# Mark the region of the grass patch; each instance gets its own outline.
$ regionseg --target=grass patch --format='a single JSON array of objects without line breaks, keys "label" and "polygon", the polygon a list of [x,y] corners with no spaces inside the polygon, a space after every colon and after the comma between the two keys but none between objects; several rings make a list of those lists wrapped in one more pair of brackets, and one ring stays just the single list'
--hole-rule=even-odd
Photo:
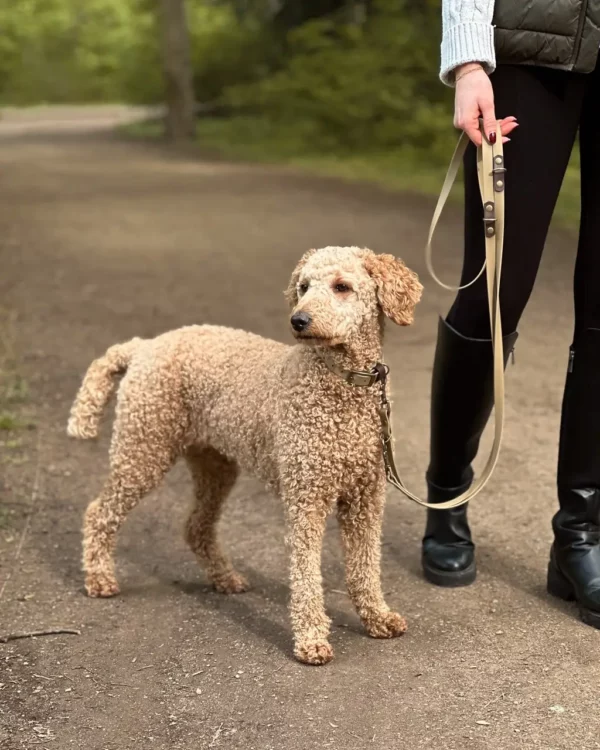
[{"label": "grass patch", "polygon": [[5,431],[9,431],[16,430],[23,426],[19,420],[13,415],[8,413],[0,413],[0,430]]},{"label": "grass patch", "polygon": [[12,513],[9,509],[4,507],[0,504],[0,530],[4,530],[9,528],[10,524],[10,517]]},{"label": "grass patch", "polygon": [[[6,311],[0,308],[0,433],[10,433],[32,427],[29,423],[22,420],[18,415],[18,406],[26,402],[28,394],[28,387],[26,381],[17,371],[13,346],[14,340],[14,317]],[[0,444],[4,449],[13,450],[21,446],[19,438],[11,436],[10,438],[3,439]]]},{"label": "grass patch", "polygon": [[[22,409],[19,407],[27,401],[28,393],[27,383],[17,370],[17,361],[14,350],[15,332],[15,317],[5,309],[0,307],[0,464],[4,467],[15,467],[25,463],[26,458],[23,452],[23,441],[20,433],[34,426],[30,423],[21,418]],[[14,512],[3,504],[5,486],[1,483],[3,470],[0,468],[0,531],[9,530],[14,521]]]},{"label": "grass patch", "polygon": [[0,446],[1,446],[7,449],[14,450],[22,447],[22,440],[19,438],[12,438],[5,440],[0,440]]},{"label": "grass patch", "polygon": [[7,377],[4,387],[3,401],[8,404],[19,404],[23,403],[27,400],[29,393],[28,385],[25,379],[17,373],[13,372]]},{"label": "grass patch", "polygon": [[[366,182],[394,190],[411,192],[431,196],[439,194],[448,164],[435,165],[427,163],[422,154],[411,150],[361,153],[328,153],[309,149],[305,134],[275,125],[264,118],[256,117],[234,117],[229,119],[207,118],[200,120],[197,129],[197,141],[199,146],[227,159],[267,164],[283,164],[316,175],[336,177],[355,182]],[[555,222],[563,227],[574,228],[579,220],[579,155],[575,152],[567,171],[554,216]],[[162,138],[164,130],[161,122],[153,121],[128,125],[124,129],[127,134],[136,138],[157,139]],[[451,197],[459,201],[463,194],[458,180]]]}]

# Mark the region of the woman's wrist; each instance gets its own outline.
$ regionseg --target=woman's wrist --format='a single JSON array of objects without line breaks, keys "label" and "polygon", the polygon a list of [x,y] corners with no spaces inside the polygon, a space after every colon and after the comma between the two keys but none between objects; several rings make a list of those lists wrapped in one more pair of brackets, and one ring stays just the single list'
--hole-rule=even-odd
[{"label": "woman's wrist", "polygon": [[477,62],[471,62],[460,65],[454,71],[454,79],[456,83],[462,78],[467,75],[471,73],[481,71],[485,71],[484,67],[481,63]]}]

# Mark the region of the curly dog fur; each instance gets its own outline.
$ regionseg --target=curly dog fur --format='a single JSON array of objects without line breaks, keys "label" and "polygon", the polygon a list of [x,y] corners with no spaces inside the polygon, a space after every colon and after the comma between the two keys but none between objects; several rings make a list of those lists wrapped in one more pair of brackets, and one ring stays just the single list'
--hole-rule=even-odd
[{"label": "curly dog fur", "polygon": [[100,495],[86,510],[83,534],[83,560],[87,593],[96,598],[118,594],[113,558],[117,533],[129,512],[158,484],[181,455],[188,463],[195,489],[195,501],[186,526],[186,540],[219,592],[236,593],[246,590],[248,582],[236,571],[217,538],[217,523],[225,500],[241,469],[255,476],[282,499],[286,513],[288,542],[291,559],[291,618],[297,659],[308,664],[325,664],[334,656],[328,640],[330,622],[325,612],[321,576],[321,549],[327,514],[336,507],[344,549],[348,591],[367,632],[378,639],[399,636],[406,630],[405,620],[386,606],[380,584],[380,538],[385,489],[378,411],[378,388],[353,388],[332,372],[330,367],[365,370],[381,359],[384,316],[401,325],[409,325],[423,289],[416,275],[398,259],[359,248],[328,247],[306,253],[294,271],[286,294],[293,313],[305,313],[311,324],[296,335],[297,346],[288,346],[237,330],[208,326],[190,326],[147,340],[137,339],[111,347],[87,372],[71,412],[67,434],[79,438],[97,437],[102,411],[115,388],[115,375],[124,375],[120,385],[110,455],[110,474]]}]

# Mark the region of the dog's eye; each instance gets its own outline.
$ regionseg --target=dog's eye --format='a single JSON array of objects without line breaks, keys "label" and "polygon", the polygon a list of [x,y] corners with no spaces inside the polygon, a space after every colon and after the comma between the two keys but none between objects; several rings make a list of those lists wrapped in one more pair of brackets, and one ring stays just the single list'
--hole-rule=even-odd
[{"label": "dog's eye", "polygon": [[306,294],[307,290],[308,292],[309,284],[305,282],[300,284],[299,283],[298,290],[301,295]]},{"label": "dog's eye", "polygon": [[337,293],[346,293],[351,291],[351,287],[344,283],[339,283],[335,284],[334,289]]}]

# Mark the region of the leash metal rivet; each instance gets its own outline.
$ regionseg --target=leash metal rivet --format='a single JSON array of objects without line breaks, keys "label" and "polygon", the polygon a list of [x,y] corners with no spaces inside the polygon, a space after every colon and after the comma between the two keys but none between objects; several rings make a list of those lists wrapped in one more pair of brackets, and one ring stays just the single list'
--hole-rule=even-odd
[{"label": "leash metal rivet", "polygon": [[503,160],[501,156],[497,156],[495,157],[495,161],[497,164],[501,164]]},{"label": "leash metal rivet", "polygon": [[496,185],[498,188],[502,188],[503,186],[503,182],[502,180],[498,180],[496,183]]}]

